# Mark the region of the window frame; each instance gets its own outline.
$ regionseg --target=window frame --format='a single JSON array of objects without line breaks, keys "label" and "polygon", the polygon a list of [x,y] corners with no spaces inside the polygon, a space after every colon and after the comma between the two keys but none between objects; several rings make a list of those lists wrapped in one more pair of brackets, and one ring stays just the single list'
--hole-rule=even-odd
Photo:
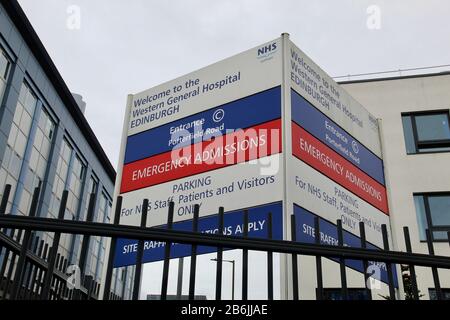
[{"label": "window frame", "polygon": [[[4,41],[2,37],[0,37],[0,54],[4,56],[8,62],[8,66],[6,70],[6,77],[2,80],[0,80],[5,82],[5,87],[3,93],[1,93],[0,98],[0,107],[2,107],[4,102],[5,102],[8,84],[10,84],[11,83],[17,60],[17,59],[13,53],[8,47],[7,43],[5,42]],[[2,74],[2,79],[3,79],[3,75]]]},{"label": "window frame", "polygon": [[[437,292],[436,288],[428,288],[429,300],[433,301],[438,300],[437,297]],[[443,301],[449,301],[450,299],[450,288],[442,288],[440,289],[443,296]],[[435,299],[432,299],[432,295],[433,295]],[[446,296],[447,294],[449,298],[446,298]]]},{"label": "window frame", "polygon": [[12,60],[3,48],[4,47],[0,46],[0,53],[5,59],[8,63],[7,66],[5,70],[5,74],[0,76],[7,84],[11,73],[12,67]]},{"label": "window frame", "polygon": [[[450,139],[433,140],[425,141],[419,141],[416,119],[417,116],[440,115],[446,115],[448,124],[450,129],[450,109],[438,109],[434,110],[423,111],[413,112],[409,112],[401,113],[402,125],[404,136],[405,134],[405,129],[403,125],[403,117],[409,117],[411,121],[412,131],[414,141],[415,153],[409,153],[406,149],[407,155],[427,154],[434,153],[446,153],[450,152]],[[448,147],[448,150],[423,151],[419,151],[421,147],[423,150],[424,146],[426,148],[444,148]]]},{"label": "window frame", "polygon": [[[435,227],[446,227],[450,226],[450,225],[433,226],[431,212],[428,198],[431,196],[431,197],[436,196],[446,196],[450,198],[450,191],[442,191],[438,192],[425,192],[413,193],[413,197],[417,196],[421,196],[423,197],[425,212],[426,223],[426,227],[430,230],[431,240],[433,242],[443,242],[447,243],[450,239],[435,239],[434,234],[434,232],[447,232],[445,231],[433,231],[434,226]],[[427,242],[426,238],[425,240],[419,239],[421,243],[425,243]],[[417,213],[417,209],[416,207],[416,211]]]}]

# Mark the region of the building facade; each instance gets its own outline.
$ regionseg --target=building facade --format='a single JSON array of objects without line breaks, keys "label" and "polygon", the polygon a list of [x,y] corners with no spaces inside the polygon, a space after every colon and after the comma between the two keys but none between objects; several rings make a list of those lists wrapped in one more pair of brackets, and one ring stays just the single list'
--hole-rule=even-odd
[{"label": "building facade", "polygon": [[[79,107],[84,108],[78,95],[73,96],[70,92],[24,13],[16,1],[7,1],[0,4],[0,198],[3,194],[5,185],[9,183],[12,187],[6,213],[17,215],[29,215],[34,189],[39,186],[40,190],[36,216],[57,218],[63,190],[68,190],[68,198],[65,219],[78,220],[86,220],[90,194],[95,193],[94,217],[92,221],[109,223],[111,219],[111,207],[115,176],[115,171]],[[101,284],[101,277],[104,266],[105,247],[106,239],[91,236],[85,260],[85,274],[92,276],[97,284]],[[65,266],[80,264],[82,236],[62,234],[58,253]],[[130,298],[131,287],[125,283],[133,277],[132,267],[115,270],[112,286],[113,292],[120,298]],[[51,245],[53,233],[37,233],[33,237],[44,240],[46,244]],[[6,271],[11,259],[2,252],[0,264]],[[15,235],[17,241],[22,241]]]},{"label": "building facade", "polygon": [[[406,251],[403,230],[404,225],[409,228],[413,251],[427,254],[426,229],[432,230],[430,234],[433,240],[435,253],[439,255],[450,256],[450,251],[447,233],[450,229],[450,129],[449,120],[450,98],[450,71],[442,73],[341,82],[341,85],[373,114],[380,119],[385,172],[389,194],[389,204],[394,250]],[[418,287],[424,299],[435,298],[434,284],[431,268],[416,268]],[[444,297],[450,299],[450,270],[438,270]]]}]

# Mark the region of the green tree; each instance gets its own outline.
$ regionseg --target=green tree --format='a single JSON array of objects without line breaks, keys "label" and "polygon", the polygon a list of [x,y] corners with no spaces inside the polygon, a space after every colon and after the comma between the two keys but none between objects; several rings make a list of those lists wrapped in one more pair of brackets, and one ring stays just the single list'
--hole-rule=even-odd
[{"label": "green tree", "polygon": [[[404,291],[405,295],[405,300],[415,300],[414,293],[411,277],[411,274],[409,265],[400,265],[403,284]],[[387,300],[391,300],[390,296],[380,295],[382,297]],[[419,289],[418,291],[418,298],[421,299],[419,298],[425,295],[421,294]]]},{"label": "green tree", "polygon": [[[401,270],[403,283],[405,296],[405,300],[414,300],[414,293],[413,286],[411,278],[411,274],[409,265],[401,265]],[[419,290],[418,290],[418,297],[420,300],[420,297],[425,296],[419,292],[421,291]]]}]

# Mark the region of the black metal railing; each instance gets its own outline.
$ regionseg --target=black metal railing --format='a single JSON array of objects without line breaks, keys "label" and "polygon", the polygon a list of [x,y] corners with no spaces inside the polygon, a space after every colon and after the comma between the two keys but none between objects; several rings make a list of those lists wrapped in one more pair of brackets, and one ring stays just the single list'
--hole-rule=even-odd
[{"label": "black metal railing", "polygon": [[[0,256],[4,256],[0,263],[0,299],[8,299],[15,300],[20,299],[35,300],[39,299],[48,300],[75,299],[97,299],[100,291],[100,284],[94,280],[92,276],[82,274],[85,270],[81,267],[80,286],[74,290],[70,285],[70,276],[65,273],[69,264],[68,259],[58,252],[61,233],[55,232],[52,243],[47,243],[37,235],[35,231],[44,231],[37,228],[5,228],[0,224]],[[12,217],[5,214],[11,189],[11,185],[6,185],[0,205],[0,217]],[[34,192],[28,218],[35,217],[40,189],[36,188]],[[68,191],[63,191],[57,222],[63,220],[68,196]],[[89,241],[88,236],[83,239],[80,262],[80,266],[84,266],[83,257],[83,252],[86,252]],[[88,210],[88,220],[92,218],[94,197],[91,195]]]},{"label": "black metal railing", "polygon": [[[346,260],[361,260],[366,271],[369,261],[386,262],[389,293],[388,299],[397,299],[394,277],[393,264],[399,264],[406,267],[411,284],[410,296],[414,299],[420,298],[416,277],[415,266],[431,268],[437,300],[444,298],[437,269],[450,269],[450,257],[434,255],[433,241],[427,230],[428,254],[413,253],[408,228],[404,226],[404,233],[406,252],[390,251],[386,225],[382,226],[384,250],[367,249],[364,223],[360,223],[361,248],[344,246],[342,222],[337,220],[338,246],[325,245],[321,244],[318,235],[314,244],[272,239],[272,214],[268,212],[268,233],[266,239],[248,237],[248,211],[244,211],[243,236],[231,236],[198,232],[199,206],[194,207],[192,232],[173,230],[174,203],[169,203],[167,229],[146,227],[148,200],[144,198],[140,226],[119,225],[122,202],[121,196],[117,199],[113,224],[108,224],[92,222],[92,212],[88,212],[88,221],[63,220],[67,198],[67,190],[62,196],[58,219],[35,217],[34,210],[40,189],[35,190],[29,216],[9,215],[5,214],[10,189],[7,185],[0,205],[0,228],[7,228],[0,235],[0,254],[6,250],[0,270],[0,299],[96,299],[115,300],[123,298],[111,292],[114,253],[117,245],[117,239],[121,238],[138,240],[137,258],[132,299],[138,299],[141,279],[144,248],[144,241],[151,240],[165,242],[163,270],[161,280],[161,299],[166,300],[167,294],[171,249],[173,243],[191,245],[191,257],[189,284],[189,299],[194,299],[196,283],[197,253],[199,246],[217,247],[215,298],[219,301],[222,297],[222,266],[224,249],[242,249],[242,274],[241,295],[243,300],[248,300],[248,251],[253,250],[267,253],[267,296],[269,300],[273,299],[273,253],[279,253],[291,255],[293,299],[299,298],[302,286],[298,278],[299,265],[298,255],[312,256],[316,258],[316,273],[317,281],[316,296],[319,300],[325,298],[323,282],[322,258],[331,258],[339,264],[341,284],[341,295],[345,300],[349,295]],[[61,233],[84,235],[83,240],[89,242],[89,236],[111,237],[111,242],[103,296],[99,297],[99,284],[94,282],[92,278],[85,275],[83,257],[80,266],[83,282],[80,288],[71,290],[68,284],[69,277],[64,272],[68,261],[57,253]],[[51,245],[46,244],[33,233],[37,231],[54,233]],[[217,215],[219,230],[224,228],[224,207],[219,207]],[[295,216],[291,216],[292,238],[296,239],[295,228],[296,224]],[[362,272],[366,288],[370,293],[368,272]],[[315,234],[319,235],[319,219],[315,217]],[[88,244],[83,241],[82,248],[87,248]],[[450,243],[450,230],[446,232]],[[93,206],[89,205],[89,210],[93,210]]]}]

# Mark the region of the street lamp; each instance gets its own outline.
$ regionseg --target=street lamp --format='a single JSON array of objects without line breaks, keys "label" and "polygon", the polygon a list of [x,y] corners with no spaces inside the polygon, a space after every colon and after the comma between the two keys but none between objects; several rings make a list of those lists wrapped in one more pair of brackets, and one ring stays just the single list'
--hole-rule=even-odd
[{"label": "street lamp", "polygon": [[[235,294],[234,295],[235,289],[235,260],[226,260],[222,259],[222,262],[228,262],[232,264],[232,300],[234,300]],[[211,261],[216,261],[217,263],[218,259],[216,258],[212,258]]]}]

